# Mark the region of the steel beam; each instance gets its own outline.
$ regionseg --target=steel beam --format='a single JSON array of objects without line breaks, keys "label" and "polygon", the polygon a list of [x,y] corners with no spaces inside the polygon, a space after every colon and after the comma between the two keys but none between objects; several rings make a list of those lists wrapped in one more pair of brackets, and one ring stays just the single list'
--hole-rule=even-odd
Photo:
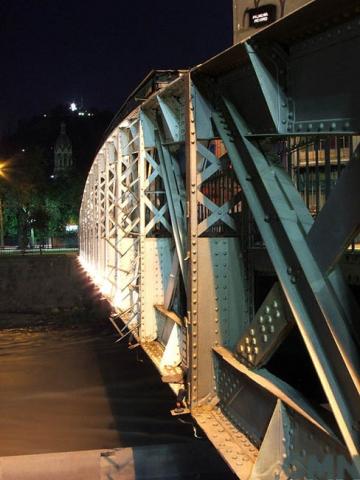
[{"label": "steel beam", "polygon": [[[302,226],[302,218],[295,213],[300,209],[294,202],[301,206],[302,200],[291,187],[290,179],[284,183],[285,177],[277,175],[277,168],[267,160],[257,146],[249,141],[246,137],[248,129],[231,102],[219,94],[214,105],[214,121],[221,137],[225,144],[248,203],[269,253],[297,323],[347,445],[353,457],[358,457],[360,439],[359,434],[354,428],[358,421],[358,405],[359,397],[357,365],[358,361],[355,357],[351,357],[352,349],[343,345],[339,345],[339,337],[334,339],[334,332],[328,324],[336,323],[339,329],[346,328],[340,311],[333,297],[333,293],[322,276],[307,244],[305,233],[307,229]],[[292,196],[286,195],[288,190],[292,191]]]}]

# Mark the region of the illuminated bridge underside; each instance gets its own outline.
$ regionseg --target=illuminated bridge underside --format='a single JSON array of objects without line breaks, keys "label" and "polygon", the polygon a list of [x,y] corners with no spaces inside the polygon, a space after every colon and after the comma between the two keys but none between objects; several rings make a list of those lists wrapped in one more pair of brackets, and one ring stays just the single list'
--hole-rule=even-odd
[{"label": "illuminated bridge underside", "polygon": [[356,53],[360,48],[360,17],[355,2],[319,0],[189,72],[154,72],[128,103],[133,105],[113,125],[111,133],[99,151],[88,176],[81,209],[81,260],[115,308],[111,320],[121,336],[131,333],[155,363],[163,379],[177,392],[184,387],[190,412],[241,479],[300,478],[358,478],[360,431],[359,382],[359,307],[354,295],[356,287],[349,285],[340,268],[345,256],[357,259],[354,240],[359,230],[360,164],[357,147],[360,124],[359,68]]}]

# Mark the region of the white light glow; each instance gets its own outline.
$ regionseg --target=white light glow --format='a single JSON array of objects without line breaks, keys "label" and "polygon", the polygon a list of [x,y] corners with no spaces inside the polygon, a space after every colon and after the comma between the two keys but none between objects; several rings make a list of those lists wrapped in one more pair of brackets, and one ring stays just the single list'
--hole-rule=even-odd
[{"label": "white light glow", "polygon": [[70,110],[74,112],[75,111],[77,110],[77,106],[75,102],[72,102],[70,105]]},{"label": "white light glow", "polygon": [[78,225],[74,224],[67,224],[65,228],[67,232],[74,232],[78,231]]}]

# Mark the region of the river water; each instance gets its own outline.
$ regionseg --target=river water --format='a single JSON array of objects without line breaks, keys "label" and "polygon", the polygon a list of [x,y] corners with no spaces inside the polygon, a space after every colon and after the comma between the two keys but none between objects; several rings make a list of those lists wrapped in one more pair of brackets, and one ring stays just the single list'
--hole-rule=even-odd
[{"label": "river water", "polygon": [[[97,449],[158,444],[195,442],[192,425],[181,423],[178,417],[172,417],[169,412],[174,406],[174,397],[167,385],[163,384],[155,368],[139,347],[129,352],[125,343],[115,343],[116,337],[107,323],[97,327],[84,320],[78,321],[28,321],[25,327],[14,326],[13,322],[1,323],[0,338],[0,456]],[[224,478],[233,478],[227,476],[227,470],[224,465]]]},{"label": "river water", "polygon": [[160,382],[156,371],[139,349],[129,352],[124,344],[114,343],[116,339],[110,328],[95,328],[83,322],[63,327],[54,322],[30,327],[3,329],[0,336],[0,455],[8,455],[105,448],[153,443],[166,443],[189,437],[189,429],[168,415],[169,409],[173,407],[174,400],[167,387]]}]

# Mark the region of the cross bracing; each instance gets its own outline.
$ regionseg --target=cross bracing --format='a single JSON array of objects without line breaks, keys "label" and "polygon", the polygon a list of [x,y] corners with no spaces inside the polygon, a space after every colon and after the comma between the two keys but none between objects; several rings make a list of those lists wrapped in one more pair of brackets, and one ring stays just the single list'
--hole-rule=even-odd
[{"label": "cross bracing", "polygon": [[353,54],[360,46],[360,18],[356,2],[317,1],[190,71],[153,73],[147,80],[153,86],[134,108],[118,117],[92,165],[85,188],[81,210],[81,259],[114,307],[113,322],[121,337],[129,331],[157,366],[164,381],[177,393],[182,388],[191,414],[241,479],[299,478],[359,478],[360,409],[359,394],[359,307],[356,288],[346,275],[345,261],[356,264],[360,221],[359,174],[360,95],[357,80],[358,67]]}]

